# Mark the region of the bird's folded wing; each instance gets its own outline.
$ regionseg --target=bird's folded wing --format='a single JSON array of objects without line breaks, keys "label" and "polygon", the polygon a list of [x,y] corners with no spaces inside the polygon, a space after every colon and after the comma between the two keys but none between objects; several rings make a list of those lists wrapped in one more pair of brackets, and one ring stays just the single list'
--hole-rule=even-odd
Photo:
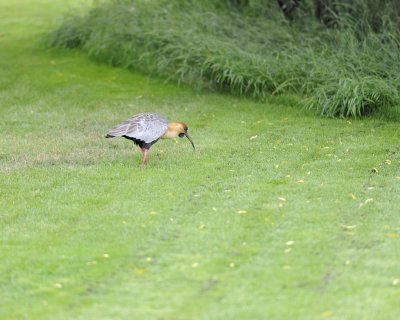
[{"label": "bird's folded wing", "polygon": [[167,120],[163,117],[157,114],[149,113],[142,113],[134,116],[128,119],[123,123],[115,127],[108,132],[109,135],[116,136],[126,136],[141,140],[147,143],[149,143],[160,138],[164,134],[168,127]]}]

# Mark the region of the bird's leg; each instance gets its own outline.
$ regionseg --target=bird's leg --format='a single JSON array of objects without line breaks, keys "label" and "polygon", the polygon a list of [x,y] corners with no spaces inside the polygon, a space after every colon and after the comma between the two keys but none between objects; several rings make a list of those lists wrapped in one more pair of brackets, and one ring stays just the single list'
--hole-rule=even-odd
[{"label": "bird's leg", "polygon": [[148,160],[148,154],[149,150],[144,148],[140,149],[142,150],[143,156],[142,167],[147,164]]}]

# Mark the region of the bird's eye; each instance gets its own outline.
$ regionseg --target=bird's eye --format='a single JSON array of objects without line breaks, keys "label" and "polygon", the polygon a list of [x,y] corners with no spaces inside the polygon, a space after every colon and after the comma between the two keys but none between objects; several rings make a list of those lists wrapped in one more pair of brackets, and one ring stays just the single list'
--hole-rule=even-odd
[{"label": "bird's eye", "polygon": [[185,129],[184,127],[184,131],[187,132],[188,130],[187,126]]},{"label": "bird's eye", "polygon": [[185,134],[184,133],[180,133],[179,136],[181,138],[183,138]]}]

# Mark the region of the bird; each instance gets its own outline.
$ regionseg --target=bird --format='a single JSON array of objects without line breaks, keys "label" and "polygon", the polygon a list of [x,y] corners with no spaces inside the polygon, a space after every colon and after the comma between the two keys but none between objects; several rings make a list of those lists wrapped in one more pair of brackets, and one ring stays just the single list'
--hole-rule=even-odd
[{"label": "bird", "polygon": [[123,137],[127,139],[132,140],[134,144],[138,145],[143,156],[142,167],[148,163],[148,153],[153,144],[154,144],[160,139],[173,139],[179,136],[181,138],[186,136],[192,145],[195,151],[195,146],[188,132],[188,126],[182,122],[175,122],[169,123],[162,115],[155,113],[140,113],[132,116],[122,123],[117,125],[111,129],[109,131],[105,136],[105,138]]}]

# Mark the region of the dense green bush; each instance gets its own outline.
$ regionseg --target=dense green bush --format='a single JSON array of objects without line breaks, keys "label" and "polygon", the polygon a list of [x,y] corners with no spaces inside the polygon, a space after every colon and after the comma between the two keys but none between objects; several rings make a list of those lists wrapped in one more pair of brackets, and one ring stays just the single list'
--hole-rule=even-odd
[{"label": "dense green bush", "polygon": [[[286,21],[273,1],[266,5],[260,0],[250,1],[244,9],[238,10],[227,5],[228,1],[216,1],[115,0],[106,2],[100,2],[83,13],[67,16],[61,26],[48,35],[47,42],[50,46],[70,48],[81,48],[100,61],[157,75],[176,81],[227,92],[237,95],[262,99],[271,94],[296,93],[307,97],[305,105],[318,111],[325,116],[361,116],[399,103],[400,37],[395,19],[382,13],[381,22],[368,29],[368,17],[359,23],[345,6],[339,7],[338,26],[330,29],[321,25],[312,17],[311,2],[305,1],[297,20],[290,22]],[[355,7],[360,16],[366,13]]]}]

